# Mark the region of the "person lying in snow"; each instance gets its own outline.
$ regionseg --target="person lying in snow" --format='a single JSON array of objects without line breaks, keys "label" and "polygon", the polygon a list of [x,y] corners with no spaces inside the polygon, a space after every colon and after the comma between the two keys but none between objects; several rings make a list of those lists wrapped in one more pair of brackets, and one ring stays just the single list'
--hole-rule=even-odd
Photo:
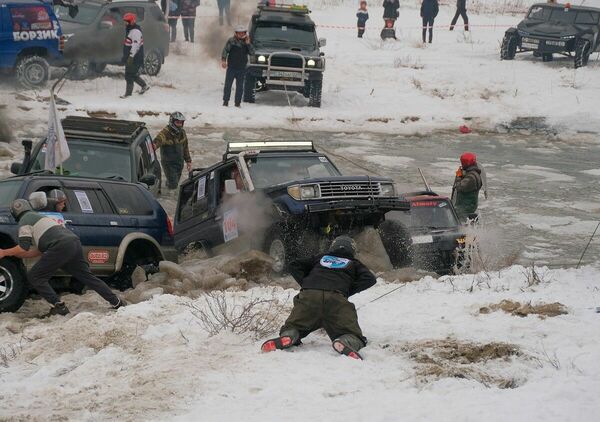
[{"label": "person lying in snow", "polygon": [[301,286],[301,291],[294,299],[294,307],[280,331],[280,336],[266,341],[260,349],[264,352],[270,352],[279,349],[286,349],[301,343],[301,339],[317,329],[324,328],[331,340],[333,348],[339,353],[357,359],[362,359],[358,351],[366,345],[367,339],[362,334],[354,304],[348,301],[348,297],[371,287],[376,283],[376,278],[367,267],[355,258],[356,246],[354,240],[347,236],[340,236],[334,240],[328,253],[297,260],[290,263],[290,273]]}]

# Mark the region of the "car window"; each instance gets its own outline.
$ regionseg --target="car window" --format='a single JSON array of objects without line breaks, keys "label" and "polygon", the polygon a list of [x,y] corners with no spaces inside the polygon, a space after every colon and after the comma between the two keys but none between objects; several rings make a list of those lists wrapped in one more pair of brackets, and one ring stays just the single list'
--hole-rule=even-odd
[{"label": "car window", "polygon": [[92,3],[79,3],[76,8],[70,8],[65,5],[54,5],[54,11],[60,21],[71,22],[88,25],[94,22],[101,9],[101,5]]},{"label": "car window", "polygon": [[68,212],[76,214],[112,214],[113,212],[101,189],[97,189],[69,187],[64,189],[67,199]]},{"label": "car window", "polygon": [[123,215],[152,215],[154,212],[153,205],[149,200],[136,185],[131,185],[112,183],[103,183],[103,188],[117,209],[118,214]]},{"label": "car window", "polygon": [[151,6],[150,7],[150,13],[155,20],[162,22],[167,22],[163,13],[157,5],[153,5]]},{"label": "car window", "polygon": [[205,218],[208,217],[209,211],[209,192],[208,175],[204,175],[192,183],[188,183],[182,187],[180,195],[180,204],[178,220],[181,221],[185,221],[193,217]]},{"label": "car window", "polygon": [[182,222],[189,220],[193,215],[192,208],[194,196],[195,183],[188,183],[183,185],[180,191],[179,198],[179,211],[178,220]]},{"label": "car window", "polygon": [[225,189],[225,180],[235,180],[238,191],[242,191],[245,190],[244,184],[240,174],[240,172],[236,163],[230,163],[216,170],[215,171],[216,182],[218,187],[217,192],[217,203],[220,204],[224,200],[226,196]]},{"label": "car window", "polygon": [[555,8],[551,11],[550,21],[570,24],[574,23],[577,13],[574,11],[569,9]]},{"label": "car window", "polygon": [[308,25],[274,22],[258,22],[254,32],[254,41],[259,44],[264,43],[268,44],[273,43],[290,44],[299,44],[314,47],[316,46],[316,39],[314,33],[314,28],[312,25]]},{"label": "car window", "polygon": [[264,155],[247,158],[247,164],[255,187],[262,188],[292,181],[299,181],[307,179],[325,177],[340,176],[339,172],[326,157],[317,155],[300,157],[269,157]]},{"label": "car window", "polygon": [[528,14],[528,18],[533,19],[546,21],[549,19],[551,12],[551,8],[547,7],[539,6],[533,6]]},{"label": "car window", "polygon": [[53,29],[53,24],[47,9],[43,6],[24,6],[22,7],[11,7],[10,11],[12,19],[13,31],[22,31],[49,30]]},{"label": "car window", "polygon": [[578,11],[575,23],[580,24],[598,24],[600,15],[600,13],[589,11]]},{"label": "car window", "polygon": [[6,181],[0,182],[0,207],[9,207],[11,203],[16,197],[20,189],[22,184],[21,180],[15,180],[11,181]]},{"label": "car window", "polygon": [[133,13],[136,15],[137,21],[138,23],[144,21],[145,9],[142,7],[125,6],[123,7],[119,7],[119,13],[123,16],[127,13]]},{"label": "car window", "polygon": [[412,227],[439,228],[446,228],[455,227],[459,224],[450,207],[449,203],[445,201],[430,201],[424,200],[422,201],[413,201],[411,204],[410,217],[411,215],[409,226]]}]

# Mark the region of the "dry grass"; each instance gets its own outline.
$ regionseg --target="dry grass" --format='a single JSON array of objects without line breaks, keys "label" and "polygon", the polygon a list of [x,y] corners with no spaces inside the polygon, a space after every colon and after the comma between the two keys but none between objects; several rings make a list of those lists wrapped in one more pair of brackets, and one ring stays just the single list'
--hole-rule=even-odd
[{"label": "dry grass", "polygon": [[497,304],[491,304],[480,308],[479,313],[482,314],[488,314],[500,310],[515,316],[525,317],[531,314],[536,315],[543,319],[547,317],[555,317],[560,315],[564,315],[568,313],[565,306],[558,302],[548,304],[540,303],[542,304],[533,305],[530,303],[526,303],[522,304],[519,302],[508,300],[503,300]]},{"label": "dry grass", "polygon": [[98,118],[113,119],[117,117],[117,114],[113,112],[109,112],[104,110],[98,110],[96,111],[87,111],[88,116],[94,118]]},{"label": "dry grass", "polygon": [[415,58],[410,55],[404,55],[406,56],[397,57],[394,61],[394,68],[408,68],[418,70],[424,69],[425,67],[421,62],[419,58]]}]

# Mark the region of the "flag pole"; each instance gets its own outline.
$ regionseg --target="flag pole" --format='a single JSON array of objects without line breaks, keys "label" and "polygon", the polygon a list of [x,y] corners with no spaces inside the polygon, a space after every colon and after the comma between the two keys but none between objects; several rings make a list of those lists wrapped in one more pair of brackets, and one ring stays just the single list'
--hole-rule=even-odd
[{"label": "flag pole", "polygon": [[[50,99],[51,103],[55,101],[55,96],[58,92],[54,93],[58,85],[65,81],[66,76],[71,72],[75,65],[73,61],[68,68],[67,71],[62,74],[52,86],[50,90]],[[63,167],[62,162],[61,162],[58,168],[59,170],[59,174],[63,176]],[[58,90],[62,89],[63,83]]]}]

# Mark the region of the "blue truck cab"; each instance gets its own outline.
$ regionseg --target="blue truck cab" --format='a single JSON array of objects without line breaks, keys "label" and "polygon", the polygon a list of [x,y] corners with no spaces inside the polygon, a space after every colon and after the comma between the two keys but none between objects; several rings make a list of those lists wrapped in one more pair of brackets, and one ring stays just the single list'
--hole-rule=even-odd
[{"label": "blue truck cab", "polygon": [[59,21],[54,13],[52,3],[39,0],[0,0],[0,72],[8,74],[15,74],[19,83],[23,86],[29,88],[35,88],[45,85],[50,76],[50,65],[61,61],[65,41],[62,32]]}]

